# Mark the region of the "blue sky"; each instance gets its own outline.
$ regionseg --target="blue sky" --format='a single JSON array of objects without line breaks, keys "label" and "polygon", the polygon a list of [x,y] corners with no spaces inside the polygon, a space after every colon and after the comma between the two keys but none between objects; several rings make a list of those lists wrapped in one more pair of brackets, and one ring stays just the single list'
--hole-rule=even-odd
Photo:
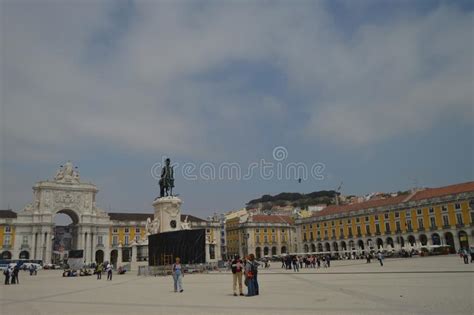
[{"label": "blue sky", "polygon": [[264,194],[285,191],[307,192],[324,189],[334,189],[344,181],[342,192],[346,194],[404,190],[414,185],[432,187],[473,180],[473,1],[223,1],[179,2],[141,1],[66,1],[1,1],[1,31],[0,207],[18,210],[31,201],[34,182],[52,177],[60,164],[71,159],[79,168],[82,179],[96,184],[99,188],[98,205],[106,210],[139,212],[151,210],[151,202],[157,194],[157,183],[151,172],[153,165],[168,156],[180,165],[195,162],[197,169],[204,164],[237,163],[243,170],[262,159],[275,162],[271,154],[276,146],[286,147],[287,157],[282,163],[301,162],[309,168],[316,163],[324,164],[323,179],[308,178],[300,183],[294,177],[268,180],[255,176],[247,180],[225,179],[186,179],[178,165],[176,188],[184,202],[183,211],[200,216],[241,207],[249,200]]}]

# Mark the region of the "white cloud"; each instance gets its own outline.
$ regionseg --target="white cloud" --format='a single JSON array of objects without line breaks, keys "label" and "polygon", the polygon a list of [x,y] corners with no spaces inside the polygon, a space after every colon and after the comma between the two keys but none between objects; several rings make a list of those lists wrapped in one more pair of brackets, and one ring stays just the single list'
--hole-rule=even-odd
[{"label": "white cloud", "polygon": [[[319,7],[254,4],[211,4],[199,8],[167,3],[139,2],[128,28],[119,34],[105,34],[113,44],[94,50],[93,38],[121,22],[110,17],[110,2],[96,7],[87,2],[82,5],[15,6],[11,3],[3,3],[2,42],[2,136],[9,158],[52,159],[65,150],[80,152],[93,145],[143,152],[171,152],[203,156],[225,154],[239,143],[258,146],[259,122],[263,119],[274,120],[281,130],[294,104],[288,104],[273,94],[249,87],[231,72],[223,74],[222,81],[195,79],[237,59],[271,64],[288,78],[288,90],[302,100],[301,110],[309,119],[302,129],[307,137],[319,135],[333,142],[371,144],[416,131],[429,129],[449,111],[461,117],[472,117],[472,14],[441,7],[428,15],[391,21],[384,25],[366,25],[355,31],[352,38],[343,37],[331,17]],[[234,140],[219,142],[220,137]]]}]

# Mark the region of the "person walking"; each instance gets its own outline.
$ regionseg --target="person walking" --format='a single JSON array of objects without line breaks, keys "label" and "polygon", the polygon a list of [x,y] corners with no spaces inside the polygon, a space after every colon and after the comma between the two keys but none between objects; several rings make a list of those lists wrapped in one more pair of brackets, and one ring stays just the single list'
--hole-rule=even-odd
[{"label": "person walking", "polygon": [[109,263],[107,263],[106,271],[107,273],[107,280],[113,281],[112,280],[112,265]]},{"label": "person walking", "polygon": [[469,259],[468,252],[465,248],[462,250],[462,254],[463,258],[465,264],[469,264]]},{"label": "person walking", "polygon": [[231,268],[233,276],[233,292],[234,296],[237,296],[237,284],[238,282],[239,290],[239,296],[243,296],[242,278],[243,264],[238,255],[235,255],[235,256],[231,263]]},{"label": "person walking", "polygon": [[327,267],[329,268],[330,267],[331,257],[329,254],[326,256]]},{"label": "person walking", "polygon": [[174,292],[183,292],[182,278],[184,277],[183,271],[182,268],[179,257],[176,257],[175,262],[172,267],[172,274],[174,282]]},{"label": "person walking", "polygon": [[281,267],[282,269],[286,267],[285,261],[285,257],[282,257],[281,260],[282,264]]},{"label": "person walking", "polygon": [[382,252],[379,251],[377,257],[379,261],[381,266],[383,266],[383,260],[384,258]]},{"label": "person walking", "polygon": [[298,258],[299,257],[295,256],[293,258],[293,268],[294,272],[299,272],[299,263]]}]

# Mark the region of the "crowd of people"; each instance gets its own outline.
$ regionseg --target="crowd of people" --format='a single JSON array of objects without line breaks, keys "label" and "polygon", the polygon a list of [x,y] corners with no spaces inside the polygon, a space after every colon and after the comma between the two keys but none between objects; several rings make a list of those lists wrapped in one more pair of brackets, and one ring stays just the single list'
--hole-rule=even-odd
[{"label": "crowd of people", "polygon": [[282,263],[281,268],[289,270],[293,269],[294,272],[299,272],[299,269],[306,268],[321,268],[321,266],[325,268],[330,267],[331,263],[331,255],[308,255],[303,257],[295,255],[288,255],[281,258]]},{"label": "crowd of people", "polygon": [[15,266],[10,266],[4,270],[5,281],[4,283],[5,285],[14,284],[19,284],[19,269],[18,265],[13,265]]},{"label": "crowd of people", "polygon": [[473,250],[470,248],[462,248],[461,250],[460,248],[459,254],[465,264],[469,264],[469,259],[472,264],[474,261],[474,250]]}]

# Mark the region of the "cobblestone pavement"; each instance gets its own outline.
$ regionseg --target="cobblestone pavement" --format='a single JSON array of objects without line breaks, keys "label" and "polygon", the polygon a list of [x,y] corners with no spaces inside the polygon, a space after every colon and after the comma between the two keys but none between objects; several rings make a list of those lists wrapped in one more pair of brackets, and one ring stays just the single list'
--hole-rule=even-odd
[{"label": "cobblestone pavement", "polygon": [[30,277],[27,273],[20,273],[20,285],[0,286],[0,314],[216,314],[340,314],[473,314],[474,289],[474,264],[465,265],[458,256],[450,256],[401,259],[386,259],[383,268],[375,261],[368,265],[363,261],[334,261],[329,269],[302,269],[299,273],[280,269],[281,263],[273,263],[270,269],[260,271],[259,280],[261,295],[254,297],[233,297],[232,292],[232,278],[229,272],[189,275],[184,276],[184,293],[173,293],[171,277],[139,277],[134,273],[123,275],[114,275],[113,281],[99,280],[93,277],[61,278],[61,271],[40,271],[37,276]]}]

